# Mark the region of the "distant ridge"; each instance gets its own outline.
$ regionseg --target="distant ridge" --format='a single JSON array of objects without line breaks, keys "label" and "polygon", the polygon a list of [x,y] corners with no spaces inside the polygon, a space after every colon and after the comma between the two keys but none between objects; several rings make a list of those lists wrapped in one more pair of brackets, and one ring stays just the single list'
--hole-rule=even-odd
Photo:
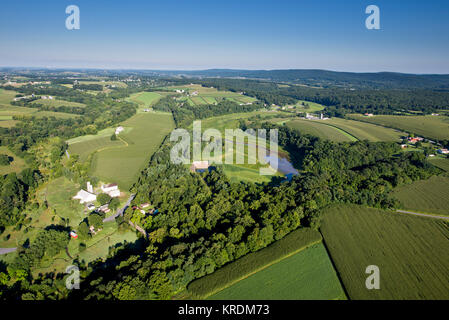
[{"label": "distant ridge", "polygon": [[31,71],[35,73],[49,74],[64,71],[76,73],[112,75],[136,75],[151,76],[199,78],[239,78],[295,84],[323,87],[339,87],[359,89],[365,88],[376,89],[426,89],[441,90],[445,91],[449,90],[449,74],[412,74],[392,72],[345,72],[316,69],[296,69],[262,70],[226,69],[184,70],[159,70],[103,69],[59,68],[55,69],[37,68],[24,68],[2,67],[0,72],[13,72],[26,74]]}]

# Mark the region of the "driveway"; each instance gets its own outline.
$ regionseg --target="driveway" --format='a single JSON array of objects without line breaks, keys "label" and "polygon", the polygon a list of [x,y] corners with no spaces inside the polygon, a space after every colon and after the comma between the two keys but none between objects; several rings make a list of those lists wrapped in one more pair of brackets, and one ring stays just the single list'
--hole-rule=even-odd
[{"label": "driveway", "polygon": [[127,209],[134,198],[135,196],[135,194],[131,194],[124,207],[118,209],[116,213],[115,214],[104,219],[103,222],[105,222],[114,221],[119,215],[123,215],[123,212]]}]

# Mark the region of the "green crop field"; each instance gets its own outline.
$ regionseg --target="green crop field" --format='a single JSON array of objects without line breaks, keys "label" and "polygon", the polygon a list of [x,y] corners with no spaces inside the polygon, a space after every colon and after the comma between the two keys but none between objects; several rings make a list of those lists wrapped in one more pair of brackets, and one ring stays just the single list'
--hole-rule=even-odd
[{"label": "green crop field", "polygon": [[17,156],[5,146],[0,146],[0,154],[5,154],[13,158],[13,160],[9,165],[3,166],[0,165],[0,175],[4,175],[13,172],[18,173],[22,171],[23,169],[27,168],[25,161],[21,158]]},{"label": "green crop field", "polygon": [[[449,230],[446,223],[435,219],[418,217],[351,205],[345,206],[341,205],[325,210],[321,231],[333,262],[348,294],[350,299],[449,299],[449,270],[447,266],[449,259]],[[380,272],[380,290],[367,290],[365,283],[369,275],[364,272],[369,265],[378,265]]]},{"label": "green crop field", "polygon": [[324,124],[324,123],[316,121],[298,119],[287,122],[287,126],[300,132],[305,134],[309,134],[324,139],[330,140],[336,142],[341,142],[356,141],[357,139],[351,135],[338,128]]},{"label": "green crop field", "polygon": [[121,188],[125,189],[130,188],[132,184],[151,156],[157,149],[165,136],[174,128],[174,123],[171,114],[159,113],[139,113],[122,123],[125,128],[132,128],[121,133],[118,137],[127,144],[121,147],[103,149],[95,153],[92,165],[92,174],[107,182],[117,182]]},{"label": "green crop field", "polygon": [[224,266],[213,273],[199,279],[195,280],[188,285],[188,291],[195,296],[205,298],[210,296],[276,263],[308,247],[321,241],[321,235],[314,230],[302,228],[292,232],[280,240],[275,242],[269,246],[256,252],[250,253],[231,263]]},{"label": "green crop field", "polygon": [[449,117],[441,116],[405,116],[379,115],[368,117],[354,114],[349,116],[352,119],[367,122],[414,133],[432,139],[441,139],[439,140],[449,139]]},{"label": "green crop field", "polygon": [[412,184],[404,185],[393,191],[393,196],[397,198],[401,202],[403,209],[417,212],[449,215],[449,178],[441,176],[434,176],[427,180],[414,181]]},{"label": "green crop field", "polygon": [[436,157],[434,158],[429,160],[431,164],[432,164],[446,171],[447,172],[449,172],[449,158],[446,158]]},{"label": "green crop field", "polygon": [[325,300],[346,299],[345,294],[343,290],[324,246],[320,243],[310,247],[260,271],[209,297],[209,299],[220,300]]},{"label": "green crop field", "polygon": [[407,134],[397,130],[376,125],[368,123],[364,123],[359,121],[349,120],[334,117],[330,119],[325,121],[326,124],[335,126],[347,132],[355,137],[360,140],[379,141],[397,141]]}]

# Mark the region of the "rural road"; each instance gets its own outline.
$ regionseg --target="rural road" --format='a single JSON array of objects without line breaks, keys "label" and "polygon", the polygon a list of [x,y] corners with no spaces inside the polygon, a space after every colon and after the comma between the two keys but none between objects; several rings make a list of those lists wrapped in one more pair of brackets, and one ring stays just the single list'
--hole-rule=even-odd
[{"label": "rural road", "polygon": [[449,220],[449,216],[442,216],[427,214],[419,213],[408,211],[400,210],[396,210],[397,212],[407,214],[415,215],[419,216],[432,218],[437,219]]},{"label": "rural road", "polygon": [[0,248],[0,255],[9,253],[13,252],[17,250],[17,248]]},{"label": "rural road", "polygon": [[103,222],[107,222],[115,220],[116,217],[123,214],[123,212],[127,209],[134,198],[135,196],[135,194],[131,194],[124,207],[121,208],[117,210],[117,211],[115,214],[104,219]]}]

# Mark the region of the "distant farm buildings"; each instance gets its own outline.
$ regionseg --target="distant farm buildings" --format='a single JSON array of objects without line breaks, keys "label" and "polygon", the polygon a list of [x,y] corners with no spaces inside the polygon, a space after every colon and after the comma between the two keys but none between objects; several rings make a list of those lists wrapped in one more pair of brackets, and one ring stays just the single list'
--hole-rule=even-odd
[{"label": "distant farm buildings", "polygon": [[78,238],[78,236],[76,232],[75,231],[71,231],[70,234],[71,238],[76,239]]},{"label": "distant farm buildings", "polygon": [[192,166],[191,164],[190,170],[193,172],[204,172],[204,171],[208,170],[209,166],[209,161],[193,161]]},{"label": "distant farm buildings", "polygon": [[305,119],[312,120],[326,120],[330,119],[328,117],[324,117],[324,116],[321,112],[319,117],[313,114],[306,113],[306,115]]},{"label": "distant farm buildings", "polygon": [[425,139],[421,137],[408,137],[408,141],[413,144],[417,142],[421,142]]},{"label": "distant farm buildings", "polygon": [[364,116],[371,117],[375,116],[374,115],[373,113],[365,113]]},{"label": "distant farm buildings", "polygon": [[113,183],[113,184],[102,185],[101,188],[102,192],[108,194],[111,198],[118,197],[120,196],[120,191],[117,184]]},{"label": "distant farm buildings", "polygon": [[119,135],[123,130],[124,132],[124,128],[121,126],[120,126],[116,128],[115,131],[115,135]]},{"label": "distant farm buildings", "polygon": [[443,148],[445,149],[439,149],[436,151],[440,154],[449,154],[449,149],[447,149]]}]

